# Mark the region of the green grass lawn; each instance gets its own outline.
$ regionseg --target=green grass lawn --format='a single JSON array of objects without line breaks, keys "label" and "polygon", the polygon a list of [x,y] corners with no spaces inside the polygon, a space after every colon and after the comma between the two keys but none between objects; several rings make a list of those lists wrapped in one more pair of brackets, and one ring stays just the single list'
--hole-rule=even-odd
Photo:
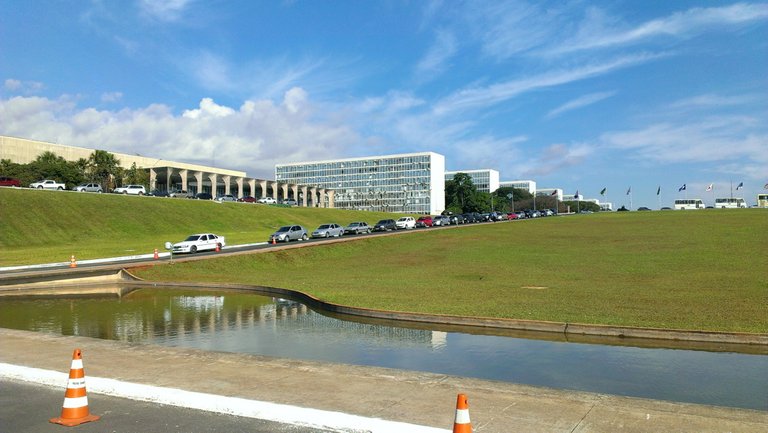
[{"label": "green grass lawn", "polygon": [[457,315],[546,320],[565,322],[717,331],[768,332],[768,212],[761,210],[709,210],[581,215],[525,221],[468,226],[449,230],[424,230],[410,235],[367,239],[349,243],[146,268],[138,271],[139,276],[152,280],[230,282],[297,289],[335,303],[371,308]]},{"label": "green grass lawn", "polygon": [[[369,238],[346,243],[149,267],[136,270],[140,277],[154,280],[235,283],[282,287],[304,291],[327,301],[361,307],[446,314],[717,331],[768,332],[768,211],[761,209],[636,212],[583,215],[419,231],[401,236]],[[193,232],[209,231],[225,235],[230,243],[263,241],[275,227],[294,222],[311,229],[323,222],[347,223],[359,219],[372,223],[388,214],[323,209],[283,208],[247,204],[202,202],[191,200],[0,189],[0,265],[64,261],[73,253],[80,259],[150,252],[168,240],[179,240]]]},{"label": "green grass lawn", "polygon": [[195,200],[20,189],[0,188],[0,266],[69,261],[70,255],[75,255],[78,260],[150,253],[156,248],[163,252],[165,241],[179,242],[192,233],[211,232],[225,236],[229,244],[263,242],[279,226],[287,224],[300,224],[311,231],[322,223],[333,222],[345,225],[352,221],[363,220],[373,224],[383,217],[391,218],[392,214],[316,208],[292,208],[244,203],[222,203]]}]

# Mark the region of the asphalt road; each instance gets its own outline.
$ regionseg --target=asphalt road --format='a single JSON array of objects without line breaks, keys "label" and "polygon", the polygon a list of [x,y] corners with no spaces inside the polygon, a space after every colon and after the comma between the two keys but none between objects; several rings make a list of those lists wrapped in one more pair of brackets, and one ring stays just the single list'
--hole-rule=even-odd
[{"label": "asphalt road", "polygon": [[[334,431],[295,426],[260,420],[137,401],[89,393],[88,398],[90,414],[102,416],[100,420],[75,427],[78,433],[98,432],[129,433],[195,433],[199,432],[248,433],[330,433]],[[66,427],[48,422],[50,418],[58,417],[61,413],[65,390],[51,388],[35,384],[2,380],[0,384],[0,433],[59,433],[70,430]]]}]

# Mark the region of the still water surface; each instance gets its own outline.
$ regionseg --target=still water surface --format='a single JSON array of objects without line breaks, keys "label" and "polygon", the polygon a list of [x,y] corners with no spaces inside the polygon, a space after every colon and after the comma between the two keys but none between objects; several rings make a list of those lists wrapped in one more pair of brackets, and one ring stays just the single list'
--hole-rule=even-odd
[{"label": "still water surface", "polygon": [[0,301],[0,327],[201,349],[414,370],[557,388],[677,401],[768,410],[768,355],[690,350],[649,348],[539,340],[411,328],[354,322],[324,316],[299,303],[242,292],[233,292],[166,289],[137,289],[121,297],[22,299]]}]

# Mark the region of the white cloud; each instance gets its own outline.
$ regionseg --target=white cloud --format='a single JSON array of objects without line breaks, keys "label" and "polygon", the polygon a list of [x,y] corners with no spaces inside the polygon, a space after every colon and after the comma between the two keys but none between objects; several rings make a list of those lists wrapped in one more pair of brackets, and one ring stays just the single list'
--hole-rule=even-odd
[{"label": "white cloud", "polygon": [[0,100],[0,134],[50,141],[70,145],[103,149],[116,152],[145,155],[164,159],[190,162],[242,170],[255,177],[273,177],[275,163],[294,161],[331,158],[345,155],[346,148],[358,143],[360,138],[345,125],[326,119],[313,119],[308,116],[311,101],[303,89],[295,88],[285,94],[281,104],[266,99],[245,101],[239,108],[223,106],[205,97],[197,107],[186,110],[180,115],[175,114],[165,105],[154,104],[143,108],[114,111],[80,108],[69,98],[50,99],[35,97],[18,97]]},{"label": "white cloud", "polygon": [[614,71],[648,62],[660,58],[664,54],[656,54],[642,53],[638,54],[620,57],[606,62],[592,64],[568,70],[553,71],[534,75],[528,78],[503,82],[484,87],[464,89],[456,92],[437,102],[434,110],[437,115],[472,108],[480,108],[499,103],[530,91],[561,85],[610,73]]},{"label": "white cloud", "polygon": [[[547,50],[548,54],[562,54],[581,50],[598,49],[635,44],[659,37],[670,37],[681,38],[694,36],[716,28],[753,22],[768,19],[768,4],[752,4],[738,3],[729,6],[709,8],[693,8],[683,12],[678,12],[665,17],[648,21],[634,27],[625,29],[609,28],[605,25],[606,17],[601,13],[589,13],[581,28],[573,38],[569,38],[566,42],[558,46]],[[619,26],[611,23],[615,27]]]},{"label": "white cloud", "polygon": [[587,158],[595,151],[595,147],[591,145],[583,143],[575,143],[570,145],[558,143],[547,146],[538,155],[538,156],[524,163],[519,164],[520,166],[519,170],[524,178],[542,176],[546,176],[573,166],[582,166]]},{"label": "white cloud", "polygon": [[747,95],[727,96],[712,94],[704,94],[689,98],[687,98],[671,103],[669,108],[677,109],[690,110],[714,108],[720,108],[728,106],[737,106],[752,102],[755,102],[755,97]]},{"label": "white cloud", "polygon": [[453,57],[457,51],[457,44],[455,36],[451,33],[445,30],[437,31],[434,43],[424,57],[416,66],[416,71],[420,81],[427,81],[442,73],[447,66],[447,61]]},{"label": "white cloud", "polygon": [[102,94],[100,98],[102,102],[110,103],[115,102],[121,100],[123,96],[122,92],[107,92]]},{"label": "white cloud", "polygon": [[168,22],[176,21],[182,16],[188,5],[193,2],[190,0],[140,0],[139,5],[140,9],[145,15],[158,20]]},{"label": "white cloud", "polygon": [[709,163],[716,162],[720,165],[737,163],[743,165],[745,173],[756,173],[761,170],[763,177],[768,159],[768,135],[760,119],[748,116],[711,116],[696,121],[673,123],[669,122],[657,123],[635,130],[609,132],[601,135],[601,142],[609,148],[633,152],[636,158],[665,164],[684,163]]},{"label": "white cloud", "polygon": [[39,92],[45,88],[44,84],[40,82],[34,81],[23,81],[16,79],[6,79],[3,86],[5,90],[15,93],[28,94],[34,94]]},{"label": "white cloud", "polygon": [[610,97],[614,95],[617,92],[600,92],[598,93],[593,93],[585,95],[567,102],[560,106],[550,111],[546,116],[548,118],[553,118],[565,112],[574,110],[588,106]]}]

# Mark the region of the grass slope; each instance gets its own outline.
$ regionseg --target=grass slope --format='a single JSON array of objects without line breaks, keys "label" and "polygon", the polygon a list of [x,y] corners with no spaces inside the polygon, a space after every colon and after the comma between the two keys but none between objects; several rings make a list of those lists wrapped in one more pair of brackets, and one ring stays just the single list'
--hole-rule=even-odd
[{"label": "grass slope", "polygon": [[[145,268],[138,271],[141,277],[162,281],[201,281],[242,283],[299,289],[332,302],[364,307],[419,312],[668,328],[768,333],[768,272],[768,212],[762,209],[723,210],[615,213],[573,216],[420,231],[404,236],[369,238],[346,243]],[[149,252],[169,240],[178,240],[192,232],[209,231],[224,234],[231,243],[263,241],[276,226],[295,222],[312,228],[322,222],[335,221],[343,224],[358,219],[373,222],[386,214],[325,209],[281,208],[244,204],[105,195],[0,189],[0,265],[62,261],[74,253],[79,258],[121,255],[130,252]]]},{"label": "grass slope", "polygon": [[268,236],[278,227],[287,224],[301,224],[311,231],[321,223],[332,222],[343,224],[358,220],[368,221],[370,225],[383,217],[391,218],[392,214],[316,208],[290,208],[242,203],[219,203],[208,201],[52,191],[0,188],[0,266],[67,261],[73,253],[79,260],[92,258],[151,253],[155,247],[163,252],[166,240],[176,242],[193,233],[211,232],[226,236],[227,242],[231,244],[267,241]]},{"label": "grass slope", "polygon": [[768,212],[761,210],[713,210],[709,211],[643,212],[583,215],[462,227],[449,230],[424,230],[411,235],[367,239],[349,243],[254,255],[223,258],[202,262],[157,266],[140,270],[138,275],[152,280],[232,282],[300,289],[331,302],[373,308],[473,316],[481,316],[680,329],[768,333],[768,275],[765,268],[768,255]]}]

